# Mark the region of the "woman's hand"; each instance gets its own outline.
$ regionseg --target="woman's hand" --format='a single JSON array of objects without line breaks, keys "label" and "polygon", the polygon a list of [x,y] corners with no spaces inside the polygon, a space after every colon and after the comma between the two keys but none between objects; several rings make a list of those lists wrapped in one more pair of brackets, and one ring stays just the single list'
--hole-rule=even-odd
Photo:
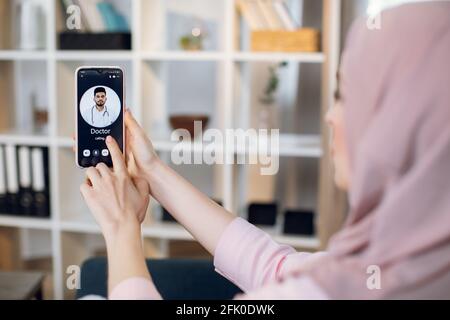
[{"label": "woman's hand", "polygon": [[153,169],[155,165],[159,160],[151,142],[142,128],[134,118],[128,108],[125,115],[127,163],[128,170],[131,176],[140,177],[147,177],[148,175]]},{"label": "woman's hand", "polygon": [[101,228],[106,239],[115,234],[120,226],[131,226],[138,225],[143,221],[149,202],[149,187],[147,182],[141,178],[132,178],[129,174],[121,151],[117,143],[112,137],[107,136],[106,143],[111,155],[114,169],[112,170],[102,163],[90,168],[86,170],[87,181],[81,185],[80,190],[88,206]]}]

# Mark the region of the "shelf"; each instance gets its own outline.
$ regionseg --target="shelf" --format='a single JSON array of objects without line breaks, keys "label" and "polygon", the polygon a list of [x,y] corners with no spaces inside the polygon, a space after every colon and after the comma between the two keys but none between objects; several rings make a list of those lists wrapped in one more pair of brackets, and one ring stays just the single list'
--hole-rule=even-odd
[{"label": "shelf", "polygon": [[[280,156],[285,157],[321,158],[322,154],[320,135],[294,135],[282,134],[280,137]],[[175,146],[180,144],[179,142],[174,142],[166,140],[156,140],[152,142],[155,150],[161,152],[171,152]],[[205,145],[202,148],[202,143],[193,141],[193,143],[181,143],[181,149],[186,152],[201,153]],[[57,143],[58,146],[64,148],[72,148],[74,144],[72,138],[58,138]],[[236,149],[234,154],[241,154],[245,153],[248,154],[248,148],[244,149]],[[223,151],[223,146],[217,146],[216,148],[217,152]],[[0,143],[2,140],[0,135],[0,137]]]},{"label": "shelf", "polygon": [[238,62],[279,62],[286,61],[290,62],[309,63],[321,63],[325,62],[325,55],[319,52],[317,53],[275,53],[269,52],[265,53],[263,52],[259,53],[255,52],[239,52],[234,54],[233,55],[233,59]]},{"label": "shelf", "polygon": [[25,217],[5,215],[0,215],[0,226],[13,227],[18,227],[22,228],[35,229],[50,230],[52,227],[52,221],[48,218],[39,218]]},{"label": "shelf", "polygon": [[[281,134],[280,136],[279,155],[283,157],[294,157],[315,158],[319,158],[322,156],[321,141],[319,135],[307,135],[285,134]],[[245,149],[237,147],[236,154],[249,154],[247,146]]]},{"label": "shelf", "polygon": [[[142,235],[146,238],[153,238],[169,240],[176,240],[195,241],[191,234],[185,230],[182,226],[176,223],[166,222],[159,222],[159,221],[151,224],[142,226]],[[278,235],[269,229],[268,230],[262,229],[272,236],[276,242],[294,247],[314,250],[319,248],[320,242],[318,238],[314,237],[297,236],[287,235]],[[98,225],[93,221],[64,221],[60,223],[61,231],[79,233],[100,234],[101,231]]]},{"label": "shelf", "polygon": [[100,228],[94,221],[90,222],[84,221],[61,221],[60,226],[61,231],[80,233],[96,234],[100,234],[101,232]]},{"label": "shelf", "polygon": [[320,158],[323,152],[321,146],[321,139],[320,135],[301,135],[281,134],[280,137],[280,156],[293,157]]},{"label": "shelf", "polygon": [[50,143],[50,138],[46,136],[32,135],[26,135],[20,134],[8,133],[6,134],[0,134],[0,144],[26,145],[35,146],[50,146],[51,142]]},{"label": "shelf", "polygon": [[154,61],[223,61],[229,59],[239,62],[284,61],[306,63],[322,63],[326,61],[324,53],[303,53],[243,52],[237,52],[229,55],[224,51],[141,51],[131,51],[125,50],[121,51],[107,50],[75,50],[39,51],[0,50],[0,60],[45,60],[54,54],[55,58],[60,61],[107,60],[131,60],[136,56],[143,60]]},{"label": "shelf", "polygon": [[[185,152],[202,153],[204,149],[205,145],[204,144],[203,146],[201,142],[194,141],[193,143],[181,142],[183,143],[177,142],[168,141],[160,140],[156,140],[156,141],[152,143],[156,151],[165,152],[171,152],[176,145],[177,145],[181,146],[181,150]],[[216,152],[224,151],[222,146],[218,146],[215,148]]]},{"label": "shelf", "polygon": [[57,139],[57,146],[63,148],[73,148],[74,144],[74,142],[71,138],[67,137],[62,137]]},{"label": "shelf", "polygon": [[153,61],[220,61],[226,59],[226,55],[222,52],[194,51],[191,52],[187,51],[150,51],[146,52],[142,52],[138,55],[144,60]]},{"label": "shelf", "polygon": [[[177,143],[176,142],[161,140],[152,141],[153,146],[156,151],[163,152],[171,152]],[[202,152],[202,147],[200,143],[194,142],[193,144],[185,143],[182,144],[182,151]],[[62,137],[57,139],[57,145],[62,148],[66,148],[71,149],[74,145],[73,139],[66,137]],[[0,140],[1,142],[1,135]]]},{"label": "shelf", "polygon": [[[282,134],[280,137],[280,156],[285,157],[295,157],[316,158],[322,157],[321,139],[319,135],[296,135]],[[160,140],[155,140],[153,144],[156,151],[167,152],[171,152],[176,145],[180,144],[180,143],[176,142]],[[186,151],[190,151],[196,153],[202,153],[206,144],[202,146],[201,142],[194,142],[192,143],[181,143],[181,150]],[[249,154],[249,147],[243,148],[236,147],[234,154]],[[216,148],[217,152],[224,151],[223,146],[217,146]]]},{"label": "shelf", "polygon": [[[164,239],[177,240],[193,240],[192,236],[181,226],[175,223],[156,222],[151,224],[142,226],[142,231],[143,237],[152,238]],[[60,224],[61,231],[69,232],[82,233],[97,234],[101,234],[100,228],[95,221],[86,219],[81,219],[78,221],[75,220],[71,221],[62,221]]]},{"label": "shelf", "polygon": [[124,51],[103,50],[97,51],[98,50],[93,51],[87,50],[58,50],[55,55],[57,60],[62,61],[75,61],[96,60],[108,61],[129,60],[133,60],[133,52],[124,50]]},{"label": "shelf", "polygon": [[36,51],[11,50],[10,50],[0,50],[0,61],[9,61],[9,60],[13,61],[30,60],[34,60],[38,61],[40,60],[44,60],[48,57],[48,53],[44,50]]}]

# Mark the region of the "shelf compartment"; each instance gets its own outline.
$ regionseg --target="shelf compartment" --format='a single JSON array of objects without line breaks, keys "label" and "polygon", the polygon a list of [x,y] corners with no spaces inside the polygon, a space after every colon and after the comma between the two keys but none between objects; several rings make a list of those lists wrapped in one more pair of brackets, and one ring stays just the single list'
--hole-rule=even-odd
[{"label": "shelf compartment", "polygon": [[26,272],[38,272],[44,275],[42,287],[42,299],[54,299],[53,278],[53,274],[54,258],[52,254],[52,234],[49,230],[30,228],[24,225],[19,228],[12,226],[0,226],[0,245],[2,248],[2,254],[0,258],[0,267],[3,271]]},{"label": "shelf compartment", "polygon": [[[47,31],[48,17],[48,7],[46,1],[36,1],[24,3],[25,2],[14,0],[4,0],[0,2],[0,50],[22,50],[29,53],[41,51],[47,47],[48,39],[46,32]],[[20,30],[23,26],[21,12],[27,10],[22,6],[29,6],[27,11],[29,14],[27,24],[28,30]],[[20,44],[21,34],[26,34],[26,41]]]},{"label": "shelf compartment", "polygon": [[[70,16],[65,14],[60,1],[54,0],[50,0],[54,2],[55,26],[56,29],[53,35],[56,41],[56,47],[61,48],[64,44],[65,41],[80,42],[80,35],[82,38],[82,33],[88,33],[89,38],[84,40],[91,44],[95,41],[97,46],[99,41],[106,41],[110,40],[122,45],[126,43],[129,44],[129,34],[131,34],[131,42],[134,42],[132,28],[131,24],[133,23],[132,10],[133,3],[138,1],[126,0],[104,0],[112,5],[117,13],[124,17],[129,27],[128,29],[118,30],[113,30],[106,28],[91,30],[87,30],[85,23],[86,20],[94,17],[90,14],[88,18],[82,18],[81,24],[82,30],[68,30],[66,24],[66,19]],[[82,15],[87,15],[85,6],[80,5]],[[117,33],[121,34],[120,39],[113,37],[112,39],[111,37],[113,33]],[[99,46],[100,47],[111,47],[110,43],[105,46]],[[73,32],[80,32],[73,35],[69,34]],[[64,38],[66,39],[60,39],[62,33]],[[99,39],[97,38],[97,34],[101,34]],[[75,37],[75,39],[71,39],[71,35]],[[69,33],[68,36],[63,33]],[[69,48],[71,45],[69,42]],[[80,44],[84,46],[86,44]]]},{"label": "shelf compartment", "polygon": [[[322,123],[320,106],[322,101],[321,90],[321,64],[303,64],[296,62],[282,61],[284,62],[244,62],[234,63],[234,73],[233,120],[234,128],[252,129],[279,129],[281,140],[287,147],[304,146],[305,142],[300,139],[292,144],[291,136],[299,137],[318,136],[321,131],[320,123]],[[318,149],[306,151],[306,156],[319,156]],[[301,155],[302,150],[295,153]]]},{"label": "shelf compartment", "polygon": [[89,258],[99,256],[106,257],[106,248],[104,238],[99,234],[92,234],[84,232],[69,232],[63,231],[61,234],[62,269],[62,283],[74,285],[69,288],[67,285],[64,285],[64,299],[74,299],[76,294],[76,281],[74,281],[73,276],[77,269],[81,271],[82,264]]},{"label": "shelf compartment", "polygon": [[[314,29],[322,36],[323,34],[323,7],[326,3],[324,1],[310,0],[287,0],[285,3],[296,26],[296,30],[294,32],[303,28]],[[252,30],[245,19],[239,11],[236,4],[235,17],[236,15],[235,24],[235,28],[237,31],[235,34],[235,49],[245,52],[250,52],[252,45]],[[267,26],[266,26],[265,30],[257,30],[254,32],[267,32],[270,34],[271,31],[276,32],[284,32],[281,30],[274,30]],[[320,38],[319,43],[322,42]]]},{"label": "shelf compartment", "polygon": [[[305,158],[299,159],[293,156],[280,158],[278,164],[278,171],[273,175],[263,175],[261,169],[263,165],[252,165],[248,164],[235,166],[234,173],[237,178],[236,183],[238,187],[233,191],[236,200],[235,209],[238,215],[246,219],[248,218],[248,208],[251,203],[264,204],[273,204],[277,205],[276,214],[276,223],[268,229],[274,234],[281,237],[294,238],[301,238],[304,236],[298,235],[283,235],[284,215],[287,210],[306,210],[316,212],[318,200],[317,192],[318,188],[319,164],[317,160],[313,158]],[[260,214],[267,214],[264,210]],[[317,219],[317,213],[314,218]]]},{"label": "shelf compartment", "polygon": [[0,133],[8,137],[17,136],[31,136],[40,137],[49,135],[49,129],[50,113],[49,108],[47,63],[38,61],[0,61],[0,73],[2,76],[0,79],[0,108],[2,115],[0,119]]},{"label": "shelf compartment", "polygon": [[154,62],[146,61],[141,63],[142,91],[142,123],[151,138],[155,141],[169,141],[173,129],[170,124],[170,115],[205,115],[209,117],[207,128],[220,128],[220,109],[222,102],[221,91],[223,64],[210,61],[198,61]]},{"label": "shelf compartment", "polygon": [[189,1],[177,0],[173,1],[157,0],[142,0],[140,10],[141,32],[140,43],[141,50],[150,51],[183,50],[180,43],[181,38],[192,33],[193,29],[197,28],[201,30],[205,35],[202,42],[203,51],[210,51],[223,50],[224,46],[223,41],[219,40],[224,38],[225,6],[226,1],[222,1],[219,5],[216,1],[202,0],[193,0]]}]

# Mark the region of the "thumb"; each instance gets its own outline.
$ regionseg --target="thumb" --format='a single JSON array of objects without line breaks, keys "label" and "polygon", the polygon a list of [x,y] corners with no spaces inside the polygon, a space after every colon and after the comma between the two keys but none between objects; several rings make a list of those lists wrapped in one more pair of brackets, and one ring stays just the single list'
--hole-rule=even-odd
[{"label": "thumb", "polygon": [[125,113],[125,125],[130,134],[135,137],[143,134],[143,131],[141,127],[134,117],[129,109],[127,109]]}]

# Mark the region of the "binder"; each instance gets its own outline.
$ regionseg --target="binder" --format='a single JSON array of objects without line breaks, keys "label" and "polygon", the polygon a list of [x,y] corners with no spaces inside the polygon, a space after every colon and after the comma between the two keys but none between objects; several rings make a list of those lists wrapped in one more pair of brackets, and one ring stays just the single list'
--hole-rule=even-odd
[{"label": "binder", "polygon": [[1,144],[0,147],[0,214],[5,214],[7,213],[7,209],[6,205],[7,205],[6,201],[7,191],[6,179],[5,162],[4,148]]},{"label": "binder", "polygon": [[33,209],[34,199],[31,187],[31,159],[30,148],[26,146],[21,146],[17,148],[17,153],[19,161],[19,205],[20,213],[23,215],[29,216],[33,215]]},{"label": "binder", "polygon": [[40,217],[50,217],[49,187],[48,189],[48,166],[45,164],[48,164],[48,151],[44,148],[38,147],[34,147],[31,152],[32,166],[32,191],[34,198],[34,208],[33,212],[35,216]]},{"label": "binder", "polygon": [[5,148],[6,170],[7,184],[6,208],[7,214],[16,215],[20,215],[19,206],[19,197],[18,193],[19,191],[17,163],[16,150],[15,146],[11,145],[7,145]]}]

